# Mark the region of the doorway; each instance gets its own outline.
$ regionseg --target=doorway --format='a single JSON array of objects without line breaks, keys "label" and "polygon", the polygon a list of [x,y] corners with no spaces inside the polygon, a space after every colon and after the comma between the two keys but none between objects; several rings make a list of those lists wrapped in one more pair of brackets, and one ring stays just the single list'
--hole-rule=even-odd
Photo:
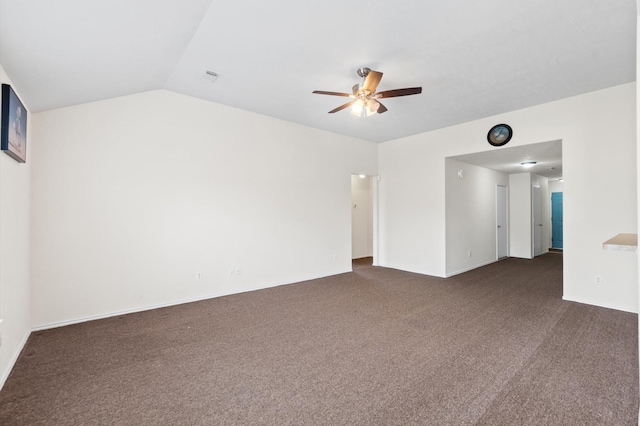
[{"label": "doorway", "polygon": [[496,190],[496,229],[497,259],[501,259],[508,256],[508,196],[507,187],[502,185],[497,185]]},{"label": "doorway", "polygon": [[552,210],[551,214],[552,214],[551,220],[552,222],[552,248],[557,249],[563,249],[563,192],[552,192],[551,196]]},{"label": "doorway", "polygon": [[351,232],[352,260],[359,259],[375,264],[375,252],[374,248],[376,243],[375,224],[377,219],[374,206],[377,204],[377,181],[375,177],[363,175],[351,175]]},{"label": "doorway", "polygon": [[543,228],[542,213],[542,206],[541,191],[540,187],[534,187],[532,189],[532,215],[533,237],[533,247],[534,257],[543,254],[542,233]]}]

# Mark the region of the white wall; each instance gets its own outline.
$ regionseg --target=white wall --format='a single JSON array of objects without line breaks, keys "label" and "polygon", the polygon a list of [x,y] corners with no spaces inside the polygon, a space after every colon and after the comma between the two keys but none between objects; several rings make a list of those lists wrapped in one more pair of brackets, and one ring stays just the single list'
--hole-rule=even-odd
[{"label": "white wall", "polygon": [[[0,389],[4,383],[23,346],[30,333],[30,276],[29,267],[30,231],[30,173],[31,167],[32,115],[28,115],[27,124],[27,156],[26,163],[19,163],[4,153],[0,153],[0,317],[3,321],[0,325]],[[10,84],[12,83],[0,65],[0,83]],[[19,98],[21,94],[17,88],[13,87]]]},{"label": "white wall", "polygon": [[351,180],[352,233],[352,258],[355,259],[373,256],[373,206],[372,179],[369,175],[361,178],[357,175],[352,175]]},{"label": "white wall", "polygon": [[445,157],[457,155],[453,149],[449,155],[445,144],[439,143],[436,135],[432,141],[425,143],[426,133],[379,145],[379,170],[380,180],[378,184],[379,202],[378,206],[379,216],[378,265],[443,277],[446,273],[445,208]]},{"label": "white wall", "polygon": [[[636,9],[637,13],[636,22],[636,83],[640,78],[640,7],[638,7],[638,2],[636,2]],[[636,110],[636,127],[640,121],[640,97],[638,91],[639,88],[636,85],[636,104],[635,102]],[[637,164],[640,164],[640,138],[638,134],[639,133],[636,129],[635,141],[636,153],[636,158]],[[640,173],[637,173],[636,178],[636,187],[637,203],[640,203],[640,178]],[[636,265],[640,260],[640,250],[636,249]],[[636,280],[636,287],[640,290],[640,278]],[[637,218],[638,223],[638,227],[640,227],[640,217]],[[638,340],[639,352],[640,350],[640,337]],[[640,315],[638,319],[639,323],[638,326],[640,330]],[[639,408],[639,424],[640,422],[640,406]],[[635,205],[640,210],[640,204]],[[640,298],[640,291],[638,291],[638,297]],[[640,299],[637,301],[640,307]],[[638,360],[640,366],[640,357]]]},{"label": "white wall", "polygon": [[549,190],[549,179],[545,177],[534,174],[532,174],[532,186],[535,187],[540,188],[541,200],[541,204],[542,234],[542,254],[549,252],[549,248],[552,246],[551,241],[551,193]]},{"label": "white wall", "polygon": [[549,180],[548,182],[549,192],[550,194],[554,192],[563,192],[564,189],[563,182],[559,180]]},{"label": "white wall", "polygon": [[510,231],[509,242],[510,250],[509,255],[512,257],[524,258],[529,259],[533,258],[532,223],[532,182],[530,173],[518,173],[509,176],[509,195]]},{"label": "white wall", "polygon": [[[564,206],[564,299],[636,312],[638,307],[637,263],[635,254],[603,251],[601,246],[604,241],[621,232],[636,233],[637,192],[636,187],[635,82],[554,102],[380,144],[379,150],[380,198],[380,265],[438,276],[446,276],[445,208],[445,157],[496,149],[486,142],[487,131],[496,123],[509,123],[515,131],[508,147],[556,140],[563,140]],[[596,285],[594,278],[601,275],[603,282]]]},{"label": "white wall", "polygon": [[[508,186],[508,175],[488,169],[447,158],[445,162],[446,234],[446,275],[448,276],[469,270],[492,262],[497,260],[496,223],[496,185]],[[458,178],[458,170],[462,170],[462,178]]]},{"label": "white wall", "polygon": [[351,232],[350,185],[351,173],[377,174],[377,145],[164,91],[155,91],[45,112],[33,115],[32,189],[33,193],[32,306],[34,328],[42,328],[87,319],[288,283],[351,270]]}]

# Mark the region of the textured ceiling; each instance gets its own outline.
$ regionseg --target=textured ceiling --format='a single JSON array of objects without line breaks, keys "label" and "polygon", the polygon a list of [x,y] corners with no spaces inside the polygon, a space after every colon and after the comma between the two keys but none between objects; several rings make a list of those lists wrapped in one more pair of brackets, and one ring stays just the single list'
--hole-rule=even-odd
[{"label": "textured ceiling", "polygon": [[[108,1],[44,0],[0,0],[0,61],[29,108],[35,112],[161,88],[302,124],[375,142],[386,141],[629,82],[635,81],[635,44],[636,2],[632,0],[589,1],[579,0],[494,0],[408,1],[280,0],[265,2],[253,0],[112,0]],[[355,71],[363,65],[385,73],[378,90],[423,86],[423,94],[385,100],[389,112],[367,118],[354,117],[346,110],[333,115],[326,112],[345,102],[344,98],[311,94],[312,90],[347,91],[360,80]],[[207,69],[220,74],[215,84],[202,79]]]}]

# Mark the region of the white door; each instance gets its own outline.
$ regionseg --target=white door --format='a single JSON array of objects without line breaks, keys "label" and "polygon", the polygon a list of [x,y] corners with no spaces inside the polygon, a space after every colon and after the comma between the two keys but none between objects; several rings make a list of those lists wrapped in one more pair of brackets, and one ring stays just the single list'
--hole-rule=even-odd
[{"label": "white door", "polygon": [[500,259],[508,256],[508,211],[507,188],[508,187],[499,185],[498,184],[496,192],[496,216],[497,232],[496,236],[497,246],[497,258]]},{"label": "white door", "polygon": [[532,201],[533,211],[533,232],[534,252],[534,256],[538,256],[543,253],[542,244],[542,226],[543,228],[542,220],[541,197],[541,191],[539,187],[533,187],[532,195],[533,199]]}]

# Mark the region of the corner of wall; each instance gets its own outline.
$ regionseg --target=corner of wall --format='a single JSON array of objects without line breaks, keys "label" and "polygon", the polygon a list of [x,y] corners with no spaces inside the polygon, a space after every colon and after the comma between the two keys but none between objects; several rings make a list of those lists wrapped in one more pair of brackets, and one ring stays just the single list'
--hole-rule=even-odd
[{"label": "corner of wall", "polygon": [[[0,389],[2,388],[21,352],[31,332],[30,311],[30,197],[31,190],[30,181],[30,166],[29,153],[31,146],[30,115],[27,115],[27,163],[19,163],[4,153],[0,153],[0,320]],[[12,83],[0,64],[0,82],[6,84]],[[19,89],[14,88],[19,97]]]}]

